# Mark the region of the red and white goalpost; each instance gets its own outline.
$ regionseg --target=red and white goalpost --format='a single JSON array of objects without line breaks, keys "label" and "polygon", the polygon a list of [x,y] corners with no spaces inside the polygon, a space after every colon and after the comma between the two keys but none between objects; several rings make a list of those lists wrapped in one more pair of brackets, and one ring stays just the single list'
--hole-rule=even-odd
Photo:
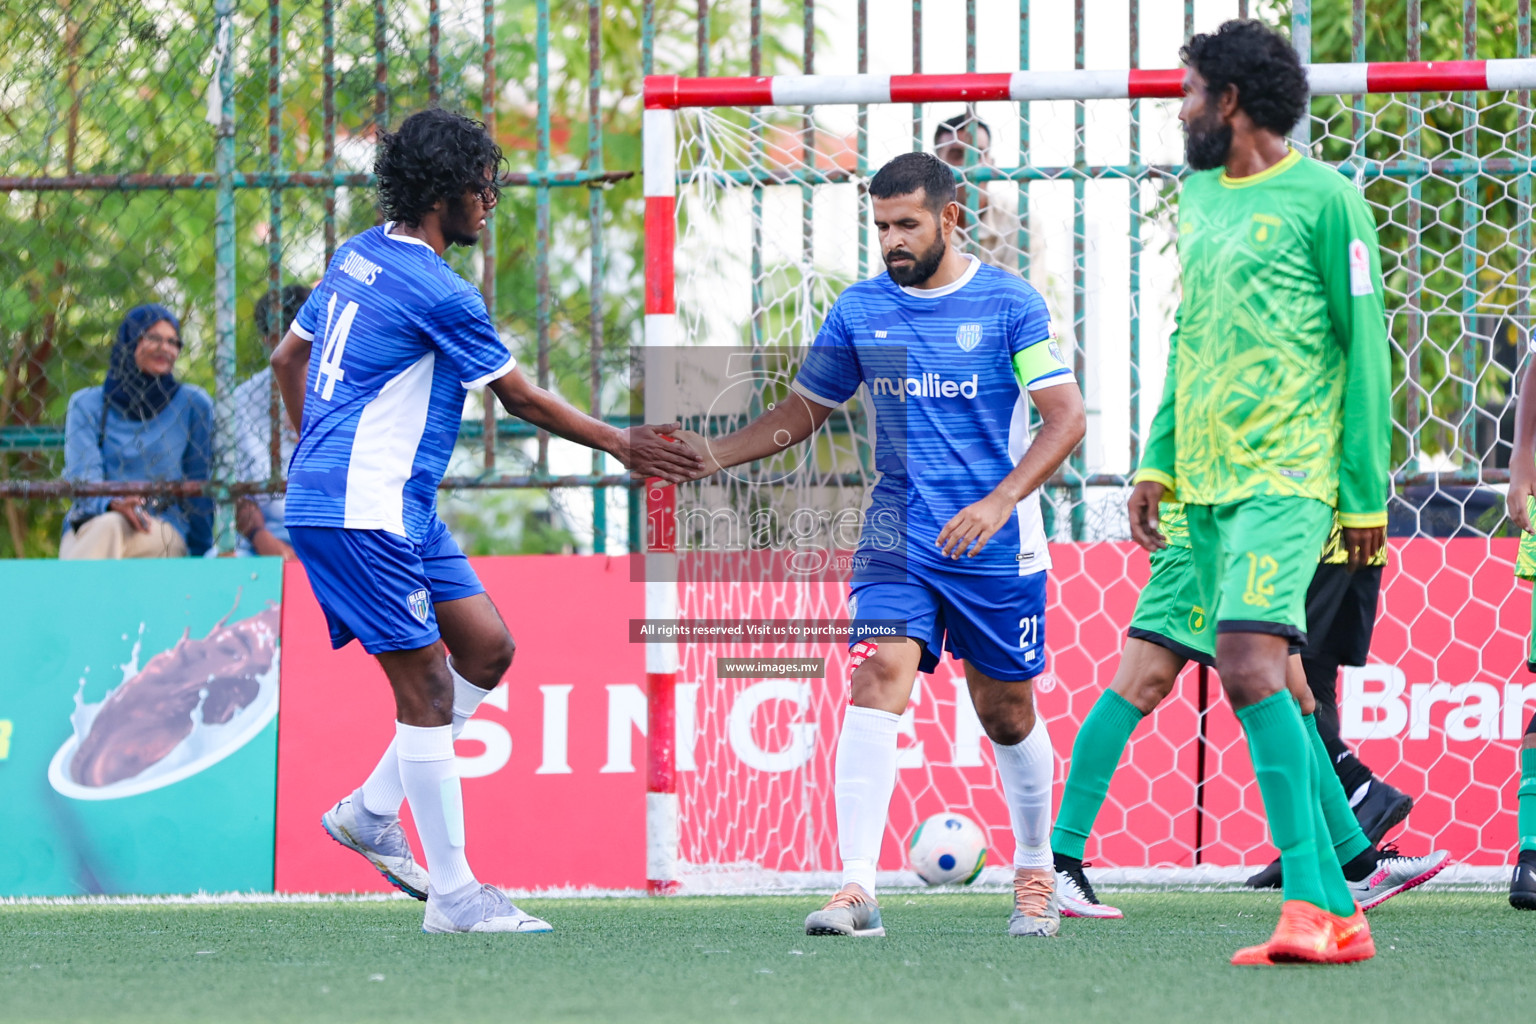
[{"label": "red and white goalpost", "polygon": [[[892,153],[915,147],[909,130],[862,142],[822,108],[852,105],[1013,103],[992,136],[1017,135],[1017,163],[976,153],[962,171],[972,212],[989,181],[989,209],[958,242],[983,246],[980,222],[995,216],[991,257],[1023,273],[1048,297],[1064,345],[1073,344],[1097,424],[1076,474],[1047,499],[1056,542],[1048,633],[1053,668],[1037,687],[1063,772],[1076,726],[1110,678],[1147,562],[1126,540],[1122,490],[1158,396],[1178,270],[1169,243],[1181,149],[1173,114],[1183,72],[1173,69],[894,76],[647,77],[644,96],[645,342],[648,351],[730,344],[800,356],[842,286],[881,267],[859,183]],[[1523,339],[1530,327],[1532,161],[1529,93],[1536,85],[1536,59],[1309,65],[1314,111],[1299,133],[1317,155],[1346,167],[1365,191],[1382,234],[1393,342],[1415,381],[1397,387],[1399,485],[1478,481],[1480,396],[1501,384],[1492,354],[1506,323]],[[836,869],[830,762],[848,671],[843,644],[648,644],[648,876],[651,890],[815,883]],[[1341,679],[1345,733],[1377,771],[1419,799],[1404,842],[1444,845],[1464,864],[1502,865],[1515,825],[1504,809],[1521,712],[1536,696],[1522,678],[1529,595],[1512,583],[1513,539],[1474,536],[1396,540],[1370,665]],[[1228,878],[1269,858],[1260,807],[1238,728],[1191,676],[1134,740],[1088,853],[1117,878]],[[845,587],[837,582],[702,577],[682,564],[722,510],[813,504],[855,508],[867,483],[868,417],[854,409],[787,472],[647,492],[646,618],[846,619]],[[1011,842],[989,755],[951,662],[914,694],[882,869],[903,868],[902,842],[915,819],[949,808],[982,821],[1005,861]],[[718,678],[715,654],[825,656],[825,678],[805,680]],[[658,371],[646,377],[646,419],[697,418]],[[706,422],[715,431],[747,420],[750,403]],[[1464,533],[1479,526],[1465,494],[1442,489],[1463,511]],[[1463,402],[1421,383],[1433,365]]]}]

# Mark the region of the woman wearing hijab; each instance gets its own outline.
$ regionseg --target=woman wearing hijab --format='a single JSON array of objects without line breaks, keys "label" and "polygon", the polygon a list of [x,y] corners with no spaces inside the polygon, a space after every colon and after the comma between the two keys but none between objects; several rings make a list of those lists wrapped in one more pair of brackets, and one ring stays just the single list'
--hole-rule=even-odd
[{"label": "woman wearing hijab", "polygon": [[[162,305],[148,304],[131,309],[119,326],[104,383],[72,394],[67,411],[65,478],[76,482],[208,480],[212,446],[212,402],[203,389],[177,381],[173,372],[181,347],[178,318]],[[167,557],[203,554],[212,544],[212,504],[210,500],[130,496],[78,498],[70,510],[60,548],[60,559]]]}]

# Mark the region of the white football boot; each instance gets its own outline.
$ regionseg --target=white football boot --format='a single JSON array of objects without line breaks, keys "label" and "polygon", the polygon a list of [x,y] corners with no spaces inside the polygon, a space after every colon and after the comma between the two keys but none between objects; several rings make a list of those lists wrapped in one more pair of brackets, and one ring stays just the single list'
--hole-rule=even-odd
[{"label": "white football boot", "polygon": [[1061,913],[1057,896],[1055,871],[1048,868],[1020,868],[1016,870],[1014,882],[1014,908],[1009,920],[1009,934],[1013,936],[1051,937],[1059,931]]},{"label": "white football boot", "polygon": [[1440,850],[1418,857],[1400,856],[1395,847],[1389,846],[1382,849],[1376,866],[1365,878],[1357,882],[1348,882],[1352,895],[1363,910],[1369,910],[1395,896],[1418,886],[1431,879],[1449,865],[1450,857],[1448,851]]},{"label": "white football boot", "polygon": [[427,900],[429,874],[416,863],[398,816],[388,818],[366,811],[360,789],[339,802],[322,816],[322,826],[335,841],[361,855],[394,886],[418,900]]},{"label": "white football boot", "polygon": [[552,931],[552,926],[547,922],[522,911],[514,905],[503,891],[492,885],[473,882],[451,893],[443,894],[433,890],[429,893],[422,931],[429,933],[542,933]]},{"label": "white football boot", "polygon": [[849,883],[837,892],[823,908],[808,915],[805,922],[806,935],[837,935],[863,937],[883,937],[885,933],[877,901],[857,883]]},{"label": "white football boot", "polygon": [[1101,903],[1082,869],[1088,865],[1063,868],[1058,867],[1055,872],[1056,892],[1062,915],[1075,918],[1120,919],[1124,916],[1120,909]]}]

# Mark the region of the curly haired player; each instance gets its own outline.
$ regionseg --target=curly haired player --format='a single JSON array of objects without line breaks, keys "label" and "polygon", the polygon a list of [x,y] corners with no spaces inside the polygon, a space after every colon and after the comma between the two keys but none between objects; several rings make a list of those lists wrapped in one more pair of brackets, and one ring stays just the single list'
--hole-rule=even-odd
[{"label": "curly haired player", "polygon": [[1157,526],[1164,498],[1185,503],[1199,600],[1214,624],[1216,667],[1245,733],[1274,843],[1281,850],[1285,902],[1270,941],[1236,953],[1233,963],[1260,965],[1280,961],[1343,963],[1375,956],[1370,930],[1335,857],[1321,803],[1319,766],[1297,702],[1287,688],[1288,647],[1305,642],[1305,598],[1336,511],[1351,566],[1366,565],[1385,543],[1391,366],[1374,221],[1360,193],[1342,175],[1291,150],[1285,136],[1307,111],[1307,74],[1286,39],[1256,21],[1230,21],[1213,34],[1194,36],[1183,50],[1186,158],[1196,172],[1184,183],[1179,204],[1179,246],[1183,287],[1164,390],[1129,504],[1132,537],[1151,552],[1168,544]]},{"label": "curly haired player", "polygon": [[[334,648],[358,639],[383,667],[396,697],[396,737],[363,785],[324,814],[322,824],[334,839],[363,856],[401,890],[426,901],[424,930],[431,932],[536,932],[550,925],[517,909],[499,889],[478,883],[466,859],[462,796],[454,756],[454,736],[511,665],[513,640],[466,559],[437,515],[436,496],[456,440],[467,389],[489,386],[508,411],[556,434],[614,455],[632,471],[679,481],[702,464],[691,451],[662,437],[675,427],[617,429],[584,414],[525,379],[494,328],[482,296],[441,258],[449,245],[474,246],[497,202],[502,154],[481,123],[435,108],[405,118],[395,133],[381,133],[376,168],[380,208],[389,221],[343,243],[271,357],[288,416],[301,428],[288,475],[287,518],[292,544],[325,613]],[[431,871],[430,879],[413,859],[397,814],[407,798]]]}]

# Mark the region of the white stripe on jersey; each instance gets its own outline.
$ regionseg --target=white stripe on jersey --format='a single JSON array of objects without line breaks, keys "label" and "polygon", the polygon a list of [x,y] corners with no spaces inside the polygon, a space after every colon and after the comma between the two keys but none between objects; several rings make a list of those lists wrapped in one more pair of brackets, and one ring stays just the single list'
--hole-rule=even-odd
[{"label": "white stripe on jersey", "polygon": [[387,382],[365,406],[358,419],[348,465],[343,525],[349,529],[380,529],[407,537],[403,516],[403,490],[411,474],[427,421],[433,385],[435,353],[430,351]]},{"label": "white stripe on jersey", "polygon": [[[1051,561],[1043,527],[1039,490],[1026,495],[1016,506],[1019,532],[1019,549],[1017,553],[1018,574],[1022,576],[1051,568]],[[1010,419],[1008,443],[1009,458],[1015,466],[1021,461],[1031,442],[1029,423],[1029,402],[1026,391],[1022,386]]]}]

